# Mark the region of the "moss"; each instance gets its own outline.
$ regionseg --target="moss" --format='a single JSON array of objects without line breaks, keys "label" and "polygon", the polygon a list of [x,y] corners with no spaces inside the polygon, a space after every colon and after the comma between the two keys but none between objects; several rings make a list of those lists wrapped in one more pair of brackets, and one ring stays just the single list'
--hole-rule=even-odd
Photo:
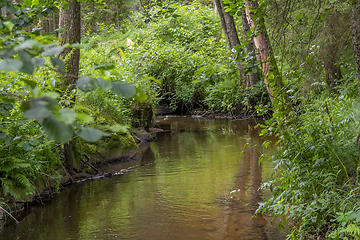
[{"label": "moss", "polygon": [[88,159],[93,163],[106,162],[121,161],[127,159],[136,157],[141,155],[140,149],[128,131],[126,133],[120,134],[121,133],[112,134],[111,136],[103,138],[97,142],[93,143],[87,142],[83,140],[80,140],[81,143],[78,148],[77,151]]}]

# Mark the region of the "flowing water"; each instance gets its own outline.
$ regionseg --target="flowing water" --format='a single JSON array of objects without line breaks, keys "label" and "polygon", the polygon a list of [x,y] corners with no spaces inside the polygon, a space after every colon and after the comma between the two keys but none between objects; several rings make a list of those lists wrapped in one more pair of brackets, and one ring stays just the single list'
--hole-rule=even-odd
[{"label": "flowing water", "polygon": [[[266,159],[259,166],[258,161],[261,152],[265,152],[262,146],[263,140],[258,137],[258,130],[253,128],[255,122],[220,119],[207,119],[192,117],[168,117],[158,122],[159,126],[166,131],[157,133],[157,141],[141,145],[144,155],[142,159],[116,164],[101,170],[114,171],[120,173],[111,177],[84,182],[66,188],[52,200],[39,206],[32,207],[22,213],[19,224],[9,224],[0,231],[0,240],[34,239],[38,240],[93,239],[137,239],[156,240],[167,239],[171,240],[184,239],[188,240],[211,239],[285,239],[276,227],[269,227],[271,218],[264,216],[252,217],[257,205],[269,196],[269,192],[258,191],[262,182],[268,179],[271,171],[270,164]],[[252,147],[243,148],[246,143],[251,143]],[[127,171],[118,171],[127,167]]]}]

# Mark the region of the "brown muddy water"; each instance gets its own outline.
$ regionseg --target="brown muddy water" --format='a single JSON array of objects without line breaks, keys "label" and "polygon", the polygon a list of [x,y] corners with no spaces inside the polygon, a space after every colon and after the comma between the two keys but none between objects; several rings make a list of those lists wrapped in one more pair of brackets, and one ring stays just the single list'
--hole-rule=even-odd
[{"label": "brown muddy water", "polygon": [[[111,177],[93,180],[68,187],[50,201],[38,206],[31,207],[18,216],[20,224],[10,223],[0,231],[0,240],[57,240],[117,239],[176,240],[223,239],[227,240],[236,239],[286,239],[275,226],[270,226],[271,218],[266,216],[252,217],[258,203],[269,197],[269,192],[258,191],[261,183],[269,179],[270,163],[265,159],[259,166],[258,161],[260,153],[265,151],[261,145],[263,141],[259,136],[254,121],[245,121],[221,119],[210,119],[181,117],[168,117],[157,123],[166,131],[157,133],[157,141],[141,145],[144,153],[143,159],[114,165],[101,169],[105,171],[114,171],[119,173]],[[249,147],[241,154],[246,143],[251,143],[255,147]],[[133,166],[124,172],[119,170]]]}]

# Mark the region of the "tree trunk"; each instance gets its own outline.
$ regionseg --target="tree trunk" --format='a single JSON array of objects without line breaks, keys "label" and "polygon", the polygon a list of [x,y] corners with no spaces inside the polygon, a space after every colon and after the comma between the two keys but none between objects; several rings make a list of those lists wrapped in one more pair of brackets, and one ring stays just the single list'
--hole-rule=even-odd
[{"label": "tree trunk", "polygon": [[[230,49],[232,52],[235,46],[240,44],[235,24],[233,17],[231,16],[229,12],[225,12],[224,9],[225,5],[222,0],[214,0],[216,7],[216,9],[219,15],[221,20],[221,24],[224,31],[225,36],[227,40]],[[237,67],[240,75],[240,79],[243,80],[245,76],[245,72],[241,62],[237,61],[236,60]]]},{"label": "tree trunk", "polygon": [[[80,43],[81,37],[81,28],[80,13],[81,7],[80,3],[76,0],[71,0],[66,10],[60,8],[59,23],[59,27],[68,30],[59,35],[60,39],[59,45],[63,45],[67,43],[73,44],[74,43]],[[62,79],[62,83],[60,88],[70,101],[70,106],[74,104],[75,100],[75,96],[72,95],[72,91],[75,87],[75,84],[78,78],[79,68],[80,50],[78,49],[65,48],[63,52],[59,54],[59,57],[65,60],[65,64],[66,68],[65,73]],[[70,141],[69,143],[65,143],[64,146],[65,166],[71,174],[73,171],[73,159],[72,142]]]},{"label": "tree trunk", "polygon": [[360,91],[360,0],[357,0],[354,4],[353,13],[352,32],[353,47],[354,51],[354,56],[357,68],[358,75],[359,81],[359,93]]},{"label": "tree trunk", "polygon": [[120,31],[119,16],[119,10],[117,1],[115,1],[116,7],[116,15],[117,27],[118,31]]},{"label": "tree trunk", "polygon": [[324,61],[325,71],[325,81],[330,91],[336,94],[338,94],[338,92],[335,87],[338,86],[338,82],[342,77],[341,71],[340,67],[336,65],[337,61],[335,61],[334,56],[330,56],[330,55],[326,57]]},{"label": "tree trunk", "polygon": [[[255,45],[253,37],[250,37],[247,35],[250,29],[250,27],[246,16],[246,12],[242,10],[242,17],[241,15],[242,21],[242,25],[244,38],[248,41],[248,45],[244,48],[247,54],[247,63],[249,70],[249,64],[255,65],[256,58]],[[253,72],[248,72],[247,77],[246,87],[250,87],[254,86],[257,82],[258,78],[258,74]]]},{"label": "tree trunk", "polygon": [[[265,24],[264,18],[256,16],[257,10],[259,6],[257,0],[245,0],[246,8],[246,15],[249,23],[251,27],[255,27],[257,32],[258,36],[254,38],[255,47],[259,51],[261,62],[262,68],[262,72],[268,93],[270,97],[272,103],[280,103],[280,109],[277,109],[283,112],[287,112],[290,110],[289,99],[288,95],[282,91],[284,86],[282,81],[282,77],[277,66],[277,63],[273,51],[271,47],[269,38]],[[256,20],[256,25],[252,17],[253,15]]]}]

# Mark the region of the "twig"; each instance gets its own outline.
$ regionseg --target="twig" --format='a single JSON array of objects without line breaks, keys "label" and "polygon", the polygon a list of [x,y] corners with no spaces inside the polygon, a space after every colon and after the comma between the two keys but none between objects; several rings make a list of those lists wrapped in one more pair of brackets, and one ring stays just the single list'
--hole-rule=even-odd
[{"label": "twig", "polygon": [[144,142],[134,134],[131,135],[140,141],[140,143]]},{"label": "twig", "polygon": [[325,103],[326,111],[329,117],[331,123],[333,126],[333,121],[328,108],[327,102],[325,100]]},{"label": "twig", "polygon": [[5,213],[9,215],[12,219],[14,219],[17,224],[19,223],[15,217],[14,217],[8,212],[3,208],[0,206],[0,210],[4,211]]},{"label": "twig", "polygon": [[81,160],[82,162],[88,165],[94,170],[98,173],[99,173],[101,172],[90,163],[85,161],[82,159]]}]

